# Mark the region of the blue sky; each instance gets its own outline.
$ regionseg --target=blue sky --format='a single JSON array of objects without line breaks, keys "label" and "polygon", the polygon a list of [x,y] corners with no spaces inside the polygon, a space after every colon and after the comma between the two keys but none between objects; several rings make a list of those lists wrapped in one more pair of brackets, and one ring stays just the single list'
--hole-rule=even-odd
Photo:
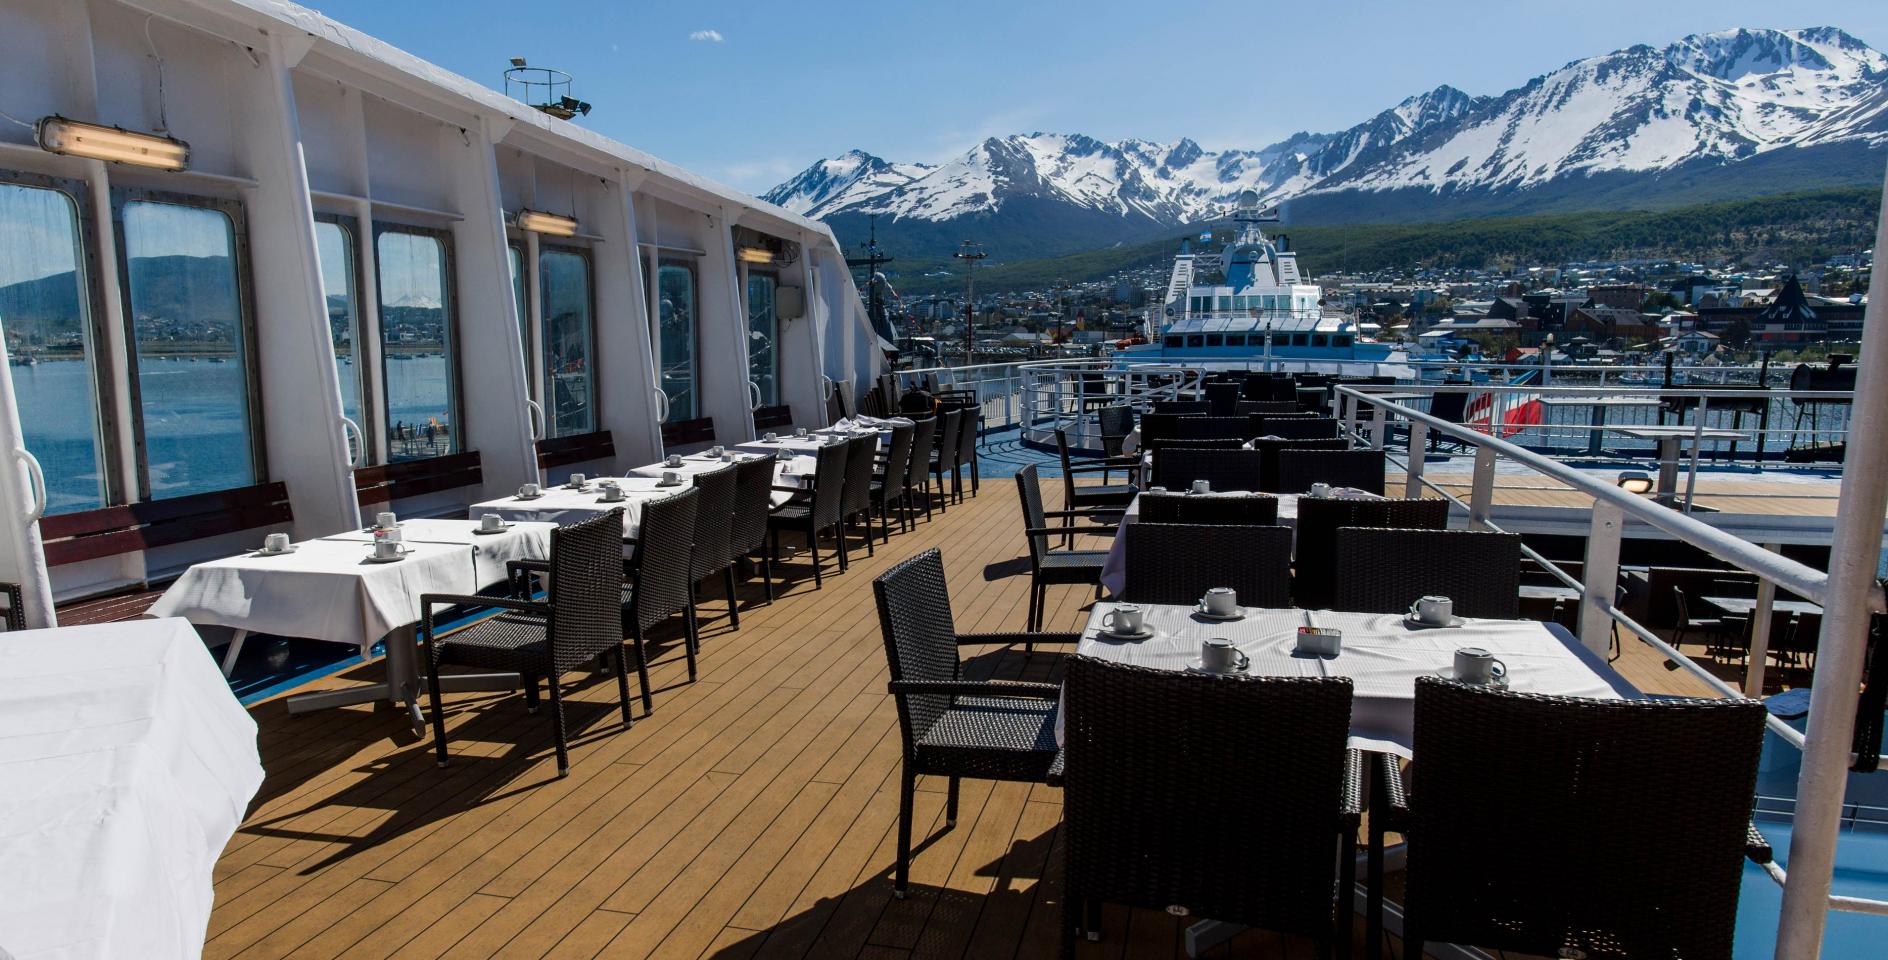
[{"label": "blue sky", "polygon": [[1352,125],[1412,94],[1446,83],[1474,94],[1497,94],[1572,60],[1642,43],[1662,46],[1686,34],[1737,27],[1835,25],[1880,49],[1888,48],[1888,3],[1883,0],[1584,0],[1578,4],[1537,0],[1325,0],[1321,2],[1090,0],[1082,2],[880,0],[875,5],[808,0],[763,3],[533,0],[314,0],[321,11],[453,71],[497,87],[509,56],[566,69],[577,78],[576,95],[597,105],[583,125],[734,186],[761,192],[818,159],[856,147],[892,160],[937,161],[987,136],[1040,130],[1168,141],[1187,135],[1209,148],[1264,146],[1299,130],[1331,131]]}]

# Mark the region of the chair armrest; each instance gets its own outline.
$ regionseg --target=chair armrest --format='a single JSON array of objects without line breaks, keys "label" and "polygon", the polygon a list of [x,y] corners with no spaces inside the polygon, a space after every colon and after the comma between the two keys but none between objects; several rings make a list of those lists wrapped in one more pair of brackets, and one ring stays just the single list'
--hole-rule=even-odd
[{"label": "chair armrest", "polygon": [[552,611],[548,603],[478,595],[422,594],[420,600],[423,612],[430,621],[433,606],[447,605],[499,608],[546,617]]},{"label": "chair armrest", "polygon": [[771,485],[770,489],[775,492],[800,493],[807,493],[811,492],[816,488],[810,484],[808,486],[802,487],[790,487],[779,485]]},{"label": "chair armrest", "polygon": [[1364,751],[1349,748],[1346,754],[1342,802],[1340,809],[1340,821],[1350,826],[1353,830],[1360,821],[1364,803],[1365,781],[1368,762]]},{"label": "chair armrest", "polygon": [[1047,511],[1042,512],[1045,518],[1064,517],[1084,517],[1100,513],[1125,513],[1126,507],[1095,506],[1090,508],[1082,509]]},{"label": "chair armrest", "polygon": [[1124,468],[1122,464],[1110,464],[1087,461],[1080,464],[1073,464],[1066,469],[1065,473],[1097,473],[1105,471],[1118,471]]},{"label": "chair armrest", "polygon": [[1078,633],[1046,632],[993,632],[961,634],[957,636],[957,645],[1011,645],[1019,643],[1078,643],[1082,635]]},{"label": "chair armrest", "polygon": [[940,695],[998,697],[1054,700],[1060,698],[1061,690],[1059,684],[1016,681],[889,681],[888,692],[895,694]]},{"label": "chair armrest", "polygon": [[527,559],[514,559],[506,562],[507,577],[514,576],[519,572],[525,570],[536,572],[549,572],[551,568],[549,560]]},{"label": "chair armrest", "polygon": [[1747,830],[1745,856],[1752,862],[1759,865],[1765,865],[1771,863],[1774,858],[1774,852],[1769,842],[1761,833],[1753,822],[1747,822]]},{"label": "chair armrest", "polygon": [[1033,537],[1052,536],[1062,536],[1070,534],[1094,534],[1109,535],[1117,533],[1117,528],[1102,526],[1072,526],[1068,527],[1027,528],[1026,535]]},{"label": "chair armrest", "polygon": [[1372,818],[1381,818],[1385,829],[1402,833],[1408,818],[1408,798],[1398,757],[1392,754],[1376,754],[1378,761],[1378,771],[1382,788],[1382,806],[1373,806]]}]

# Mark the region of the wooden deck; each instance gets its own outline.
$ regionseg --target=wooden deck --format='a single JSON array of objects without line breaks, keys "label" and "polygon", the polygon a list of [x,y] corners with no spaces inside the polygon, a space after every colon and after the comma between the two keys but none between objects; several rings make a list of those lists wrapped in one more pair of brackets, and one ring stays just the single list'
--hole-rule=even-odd
[{"label": "wooden deck", "polygon": [[[1039,957],[1056,955],[1059,917],[1058,789],[965,780],[959,824],[942,833],[943,783],[920,781],[911,897],[890,898],[900,748],[870,584],[889,564],[935,544],[944,550],[960,630],[1018,629],[1025,621],[1027,572],[1013,482],[991,479],[978,497],[880,548],[818,591],[800,579],[771,606],[762,606],[758,582],[744,594],[742,630],[731,632],[715,600],[707,600],[699,681],[688,685],[677,647],[666,646],[654,671],[656,710],[626,731],[619,726],[613,677],[602,675],[566,702],[577,736],[567,779],[555,778],[546,716],[527,715],[519,695],[458,694],[447,699],[454,763],[442,771],[396,712],[361,707],[290,718],[279,699],[254,706],[268,780],[216,869],[216,899],[205,956],[213,958]],[[1181,921],[1164,913],[1109,908],[1102,943],[1082,944],[1083,957],[1181,956]],[[970,649],[975,674],[1052,679],[1057,656]],[[1636,643],[1620,666],[1643,689],[1698,692]],[[1250,931],[1211,956],[1314,957],[1312,944]],[[1085,590],[1052,589],[1049,628],[1074,629],[1084,621]],[[379,671],[376,663],[321,682],[324,687],[367,681]]]}]

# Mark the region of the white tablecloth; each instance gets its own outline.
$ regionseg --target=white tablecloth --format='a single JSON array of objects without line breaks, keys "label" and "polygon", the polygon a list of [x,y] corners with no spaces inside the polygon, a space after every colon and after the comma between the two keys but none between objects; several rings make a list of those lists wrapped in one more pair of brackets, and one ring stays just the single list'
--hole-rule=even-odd
[{"label": "white tablecloth", "polygon": [[408,542],[409,555],[395,563],[369,563],[366,544],[344,540],[316,540],[299,543],[295,553],[266,557],[251,554],[198,564],[188,569],[150,609],[150,617],[183,617],[196,624],[211,624],[263,633],[354,644],[366,658],[374,644],[392,630],[420,621],[419,597],[425,593],[476,593],[478,570],[469,548],[458,544]]},{"label": "white tablecloth", "polygon": [[[1472,619],[1455,628],[1417,628],[1406,625],[1401,615],[1283,609],[1250,609],[1243,620],[1227,623],[1209,622],[1195,616],[1189,606],[1151,605],[1148,623],[1157,633],[1152,639],[1122,643],[1099,636],[1102,619],[1116,604],[1096,603],[1077,649],[1078,654],[1161,669],[1182,670],[1197,660],[1203,639],[1228,638],[1251,659],[1250,673],[1271,676],[1348,676],[1355,683],[1351,722],[1352,747],[1408,755],[1412,738],[1415,679],[1424,675],[1450,675],[1455,649],[1472,646],[1486,648],[1508,668],[1511,689],[1521,692],[1597,698],[1637,698],[1637,690],[1559,626],[1532,621]],[[1306,625],[1340,629],[1343,634],[1341,655],[1331,658],[1295,654],[1296,629]]]},{"label": "white tablecloth", "polygon": [[821,447],[840,439],[828,434],[814,434],[804,438],[785,436],[773,441],[755,440],[736,444],[731,448],[738,451],[771,455],[777,455],[780,450],[788,450],[799,460],[813,461]]},{"label": "white tablecloth", "polygon": [[[1100,580],[1101,584],[1113,594],[1119,594],[1125,586],[1126,525],[1137,522],[1140,498],[1138,494],[1127,506],[1105,560]],[[1274,494],[1278,501],[1277,524],[1295,528],[1298,494]],[[1241,491],[1220,491],[1196,496],[1246,496],[1251,494]]]},{"label": "white tablecloth", "polygon": [[647,503],[675,495],[692,487],[686,482],[669,487],[660,487],[659,479],[637,476],[614,479],[625,489],[625,500],[613,503],[603,502],[598,481],[605,478],[589,478],[584,492],[562,485],[544,489],[540,497],[532,500],[522,500],[515,496],[473,504],[468,511],[469,516],[479,517],[487,513],[495,513],[509,520],[546,522],[561,525],[577,522],[598,516],[622,507],[626,538],[638,536],[642,508]]},{"label": "white tablecloth", "polygon": [[[665,472],[674,472],[687,481],[697,475],[733,465],[712,456],[700,454],[683,457],[681,465],[673,467],[664,464],[653,464],[635,468],[630,472],[634,476],[659,480]],[[811,457],[796,457],[791,460],[775,460],[774,485],[779,486],[806,486],[817,462]],[[793,494],[776,490],[770,493],[771,504],[776,507],[783,505]],[[738,459],[765,455],[737,452]]]},{"label": "white tablecloth", "polygon": [[24,960],[59,958],[197,958],[201,953],[213,899],[212,868],[263,780],[254,723],[240,706],[196,632],[184,620],[164,619],[0,634],[0,853],[0,952]]},{"label": "white tablecloth", "polygon": [[[556,525],[551,523],[514,521],[503,532],[481,533],[478,520],[434,519],[409,519],[400,523],[403,542],[459,545],[468,549],[472,556],[476,589],[482,589],[505,581],[507,563],[516,560],[540,560],[548,557],[550,532]],[[370,528],[321,538],[330,540],[371,543],[375,535]]]}]

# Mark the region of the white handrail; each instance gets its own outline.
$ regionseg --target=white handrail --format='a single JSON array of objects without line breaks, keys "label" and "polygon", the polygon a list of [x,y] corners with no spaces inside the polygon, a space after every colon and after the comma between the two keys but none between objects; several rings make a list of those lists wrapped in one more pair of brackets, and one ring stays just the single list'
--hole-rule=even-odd
[{"label": "white handrail", "polygon": [[351,435],[354,442],[348,443],[349,449],[348,465],[350,469],[357,469],[366,463],[366,452],[364,435],[359,425],[349,417],[342,415],[340,419],[344,429],[344,435]]},{"label": "white handrail", "polygon": [[44,516],[48,503],[48,494],[42,468],[37,458],[22,446],[16,446],[14,450],[15,458],[26,466],[35,504],[26,519],[27,524],[35,523]]},{"label": "white handrail", "polygon": [[544,411],[539,403],[531,399],[527,399],[528,420],[531,431],[531,439],[534,443],[543,439],[547,428]]},{"label": "white handrail", "polygon": [[756,381],[749,379],[747,383],[751,397],[750,412],[757,411],[762,405],[762,392],[760,386]]},{"label": "white handrail", "polygon": [[652,389],[657,402],[658,414],[657,419],[658,423],[667,423],[670,411],[670,401],[665,391],[657,387]]}]

